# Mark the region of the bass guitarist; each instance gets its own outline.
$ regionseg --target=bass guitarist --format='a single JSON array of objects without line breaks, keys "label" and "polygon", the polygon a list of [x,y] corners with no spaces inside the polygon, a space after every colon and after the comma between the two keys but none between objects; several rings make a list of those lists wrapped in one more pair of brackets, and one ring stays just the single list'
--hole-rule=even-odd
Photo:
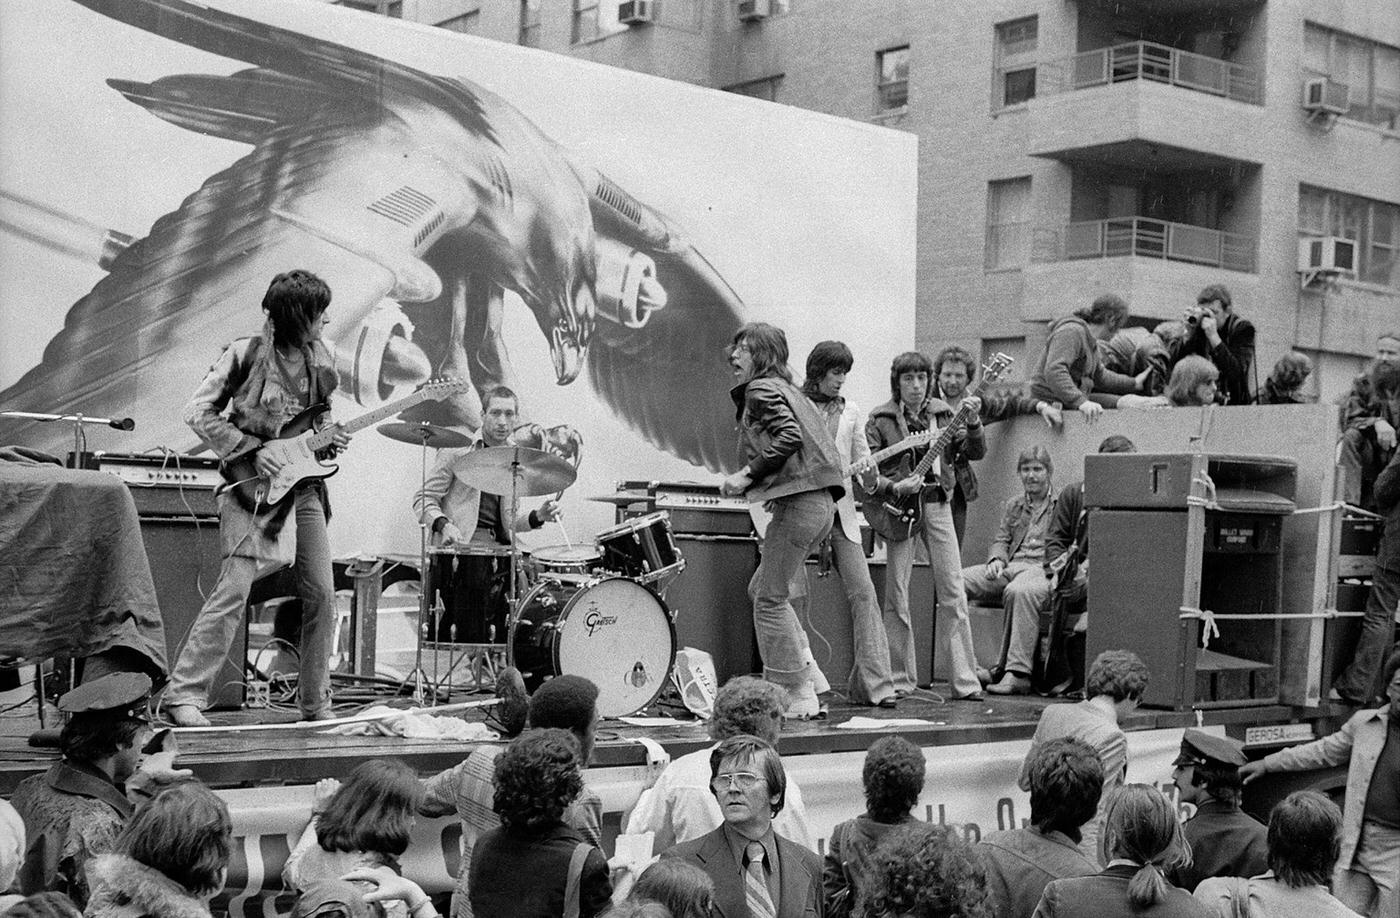
[{"label": "bass guitarist", "polygon": [[[882,463],[874,493],[865,500],[872,525],[887,539],[888,553],[883,614],[897,695],[911,694],[917,683],[916,651],[911,616],[909,589],[917,541],[922,538],[929,556],[936,589],[936,644],[947,647],[952,667],[950,678],[954,700],[979,700],[984,697],[977,674],[959,547],[949,501],[956,483],[954,468],[959,454],[975,460],[986,454],[978,396],[966,395],[962,407],[969,420],[964,431],[959,431],[937,462],[923,475],[910,474],[921,457],[916,449]],[[919,432],[948,426],[954,413],[946,402],[929,394],[933,365],[928,355],[908,351],[893,359],[890,376],[892,400],[875,408],[867,421],[866,435],[871,451],[877,451]],[[901,505],[916,504],[917,518],[912,525],[900,525]]]},{"label": "bass guitarist", "polygon": [[[299,654],[298,703],[304,720],[319,720],[331,717],[328,663],[335,621],[332,563],[327,533],[329,510],[323,481],[313,478],[296,486],[293,497],[270,508],[238,487],[223,488],[218,496],[222,561],[220,576],[191,628],[163,700],[167,715],[178,726],[208,726],[202,711],[227,656],[256,577],[293,563],[303,612]],[[186,407],[186,421],[204,443],[224,459],[247,454],[281,433],[285,425],[305,409],[328,400],[337,383],[332,358],[321,338],[332,293],[324,282],[309,271],[295,270],[274,276],[261,305],[267,317],[260,335],[236,340],[224,350]],[[280,461],[269,452],[257,451],[253,460],[257,474],[268,481],[277,477]],[[332,441],[332,451],[348,446],[349,436],[338,430]]]}]

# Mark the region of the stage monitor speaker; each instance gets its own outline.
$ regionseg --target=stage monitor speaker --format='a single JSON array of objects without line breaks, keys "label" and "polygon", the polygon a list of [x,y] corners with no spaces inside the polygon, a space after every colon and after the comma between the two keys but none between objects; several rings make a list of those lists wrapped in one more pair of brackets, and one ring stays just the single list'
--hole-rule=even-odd
[{"label": "stage monitor speaker", "polygon": [[714,660],[718,680],[721,685],[731,677],[762,671],[754,637],[751,601],[748,594],[748,584],[757,567],[758,556],[756,539],[750,537],[677,533],[675,537],[687,568],[668,588],[665,601],[674,614],[678,648],[688,646],[709,652]]},{"label": "stage monitor speaker", "polygon": [[[141,517],[140,524],[165,628],[168,664],[172,670],[206,595],[215,587],[221,567],[220,538],[218,519],[186,517]],[[209,699],[211,708],[236,708],[243,705],[245,690],[244,663],[247,651],[247,617],[240,614],[238,630],[229,652],[215,680]]]}]

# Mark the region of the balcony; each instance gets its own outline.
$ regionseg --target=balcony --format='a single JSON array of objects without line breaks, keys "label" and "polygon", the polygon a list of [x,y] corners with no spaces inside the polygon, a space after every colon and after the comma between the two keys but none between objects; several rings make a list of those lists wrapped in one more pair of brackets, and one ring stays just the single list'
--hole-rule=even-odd
[{"label": "balcony", "polygon": [[1181,50],[1155,43],[1138,41],[1077,54],[1065,61],[1046,66],[1044,93],[1067,92],[1135,80],[1153,81],[1256,105],[1262,105],[1260,72],[1255,68]]},{"label": "balcony", "polygon": [[1251,273],[1255,272],[1257,241],[1253,236],[1227,232],[1186,224],[1139,217],[1126,217],[1066,224],[1062,229],[1037,228],[1034,240],[1033,260],[1052,261],[1133,256],[1188,262],[1207,266]]},{"label": "balcony", "polygon": [[[1239,302],[1254,302],[1261,284],[1259,274],[1232,267],[1236,262],[1254,264],[1254,239],[1163,221],[1127,218],[1036,228],[1032,242],[1032,261],[1019,273],[1022,280],[1020,318],[1026,321],[1047,321],[1062,315],[1074,306],[1086,304],[1103,292],[1116,292],[1129,300],[1134,316],[1159,319],[1179,318],[1183,307],[1194,303],[1195,293],[1210,283],[1226,283]],[[1233,236],[1230,256],[1223,254],[1224,240],[1216,241],[1216,255],[1206,251],[1211,237]],[[1246,255],[1232,251],[1242,238]],[[1137,233],[1133,223],[1150,224]],[[1112,234],[1106,224],[1117,224]],[[1184,228],[1169,233],[1168,227]]]}]

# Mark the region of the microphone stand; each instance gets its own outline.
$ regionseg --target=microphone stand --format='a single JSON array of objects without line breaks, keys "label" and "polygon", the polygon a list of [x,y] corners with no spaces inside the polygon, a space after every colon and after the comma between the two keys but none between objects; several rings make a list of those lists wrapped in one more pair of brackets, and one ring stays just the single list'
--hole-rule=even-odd
[{"label": "microphone stand", "polygon": [[8,418],[34,420],[42,422],[71,422],[73,426],[74,448],[73,467],[79,467],[85,449],[86,441],[84,425],[91,424],[108,426],[118,430],[130,431],[135,429],[135,421],[130,418],[111,418],[87,416],[80,412],[72,414],[56,414],[10,410],[0,410],[0,418]]}]

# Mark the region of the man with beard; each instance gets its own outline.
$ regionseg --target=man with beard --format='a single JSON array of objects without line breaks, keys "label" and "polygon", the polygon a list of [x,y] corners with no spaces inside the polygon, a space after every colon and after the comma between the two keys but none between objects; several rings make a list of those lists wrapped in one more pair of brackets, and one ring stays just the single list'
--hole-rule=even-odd
[{"label": "man with beard", "polygon": [[[984,424],[1002,421],[1020,414],[1039,414],[1050,427],[1057,427],[1062,423],[1063,415],[1060,405],[1021,393],[1014,388],[1000,388],[992,387],[982,395],[979,409],[980,421]],[[959,409],[975,374],[977,365],[971,354],[962,347],[951,345],[940,351],[934,359],[933,374],[937,386],[936,395],[944,400],[955,413]],[[950,503],[959,544],[963,544],[968,504],[978,498],[978,481],[970,462],[978,456],[970,456],[963,446],[966,437],[960,436],[955,440],[954,459],[955,483]]]}]

